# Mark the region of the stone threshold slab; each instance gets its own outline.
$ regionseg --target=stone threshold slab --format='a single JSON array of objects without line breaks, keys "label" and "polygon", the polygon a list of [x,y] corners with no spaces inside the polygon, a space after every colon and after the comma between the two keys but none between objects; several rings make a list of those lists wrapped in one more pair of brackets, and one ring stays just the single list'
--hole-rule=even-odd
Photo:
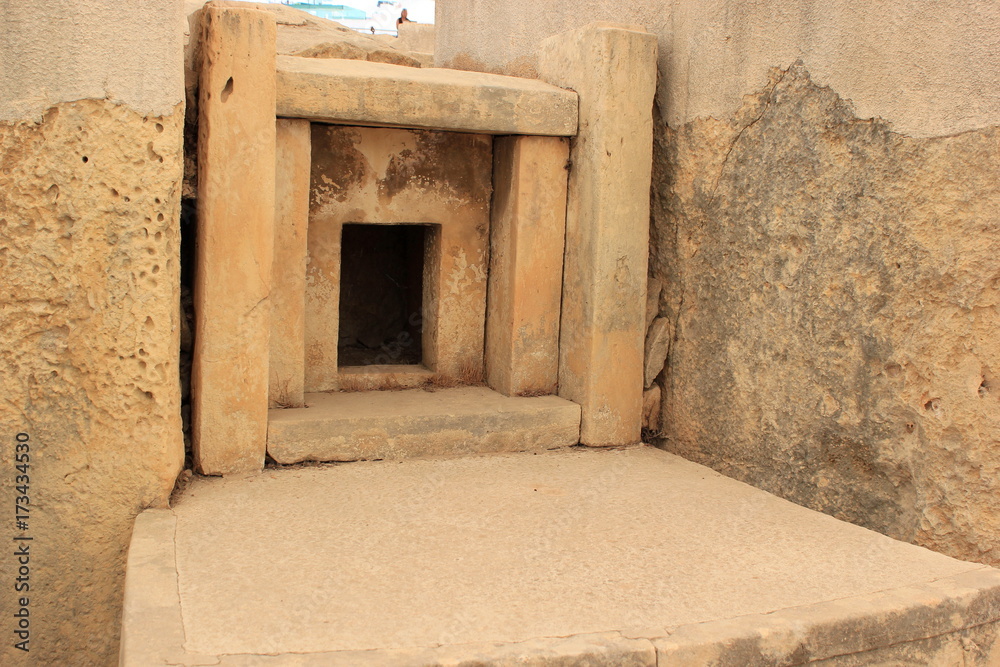
[{"label": "stone threshold slab", "polygon": [[292,56],[277,56],[276,96],[277,116],[340,124],[441,130],[487,134],[574,136],[577,132],[578,102],[576,93],[537,80],[438,68],[417,68],[355,60],[305,58]]},{"label": "stone threshold slab", "polygon": [[305,394],[306,408],[276,409],[269,411],[267,453],[278,463],[287,464],[305,461],[347,461],[457,455],[497,452],[538,451],[574,445],[579,442],[580,405],[555,396],[527,397],[509,397],[485,387],[460,387],[434,390],[412,389],[397,391],[310,393]]},{"label": "stone threshold slab", "polygon": [[422,388],[432,382],[436,374],[425,366],[416,364],[408,365],[379,365],[374,364],[363,366],[342,366],[338,367],[339,383],[342,389],[348,389],[352,391],[374,391],[408,389]]},{"label": "stone threshold slab", "polygon": [[374,462],[277,469],[242,478],[195,478],[170,510],[146,510],[137,519],[127,560],[121,665],[414,666],[499,665],[745,665],[996,664],[1000,610],[1000,571],[958,561],[813,512],[656,449],[638,447],[621,450],[567,450],[448,459]]}]

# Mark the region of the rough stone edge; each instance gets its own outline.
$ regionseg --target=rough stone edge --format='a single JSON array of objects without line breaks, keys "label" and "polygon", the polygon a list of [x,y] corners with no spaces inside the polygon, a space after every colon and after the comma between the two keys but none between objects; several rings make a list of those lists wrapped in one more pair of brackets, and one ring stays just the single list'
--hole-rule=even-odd
[{"label": "rough stone edge", "polygon": [[[316,122],[380,127],[424,129],[485,134],[540,136],[575,136],[578,132],[578,97],[575,92],[535,80],[458,70],[447,70],[447,77],[456,80],[452,82],[442,80],[440,70],[340,59],[314,59],[280,55],[276,58],[276,114],[282,118],[301,118]],[[509,94],[519,96],[515,106],[531,109],[548,108],[551,116],[559,116],[562,108],[566,106],[563,122],[546,118],[543,124],[514,120],[506,123],[500,122],[495,114],[484,115],[478,123],[455,121],[456,111],[449,106],[449,111],[437,113],[430,109],[424,118],[411,117],[396,121],[388,117],[383,118],[366,110],[355,110],[333,107],[337,96],[325,95],[331,106],[324,109],[307,109],[285,92],[289,89],[310,88],[320,89],[330,87],[323,80],[345,79],[348,87],[357,87],[350,82],[380,81],[431,87],[438,93],[452,86],[461,92],[455,99],[470,98],[469,91],[475,88],[495,90],[507,89]],[[306,61],[306,69],[289,67],[298,61]]]},{"label": "rough stone edge", "polygon": [[768,614],[751,615],[677,627],[668,637],[654,639],[658,657],[665,664],[698,664],[705,661],[721,664],[772,665],[793,665],[846,656],[956,633],[1000,621],[1000,570],[982,566],[960,574],[920,584],[809,605],[782,609]]}]

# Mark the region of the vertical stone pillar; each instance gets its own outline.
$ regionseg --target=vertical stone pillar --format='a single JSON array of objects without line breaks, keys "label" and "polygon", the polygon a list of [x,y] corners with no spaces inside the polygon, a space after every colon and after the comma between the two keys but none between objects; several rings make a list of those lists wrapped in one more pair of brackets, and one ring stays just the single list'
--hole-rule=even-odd
[{"label": "vertical stone pillar", "polygon": [[652,109],[656,80],[656,37],[635,26],[596,23],[548,38],[542,43],[539,61],[540,79],[576,91],[579,96],[579,135],[572,141],[568,199],[559,372],[560,395],[582,405],[581,442],[593,446],[620,445],[639,441],[641,430],[645,307],[649,230],[649,198],[652,152]]},{"label": "vertical stone pillar", "polygon": [[276,127],[274,248],[272,274],[269,396],[272,407],[301,407],[304,402],[304,326],[310,174],[311,164],[311,123],[306,120],[278,119]]},{"label": "vertical stone pillar", "polygon": [[498,137],[494,142],[494,192],[491,223],[491,252],[488,301],[490,305],[486,327],[486,373],[489,386],[507,395],[554,394],[558,384],[559,326],[565,229],[568,144],[565,138],[536,136]]},{"label": "vertical stone pillar", "polygon": [[275,19],[265,11],[208,5],[204,11],[200,78],[198,239],[195,291],[196,332],[192,384],[192,430],[195,464],[204,474],[226,474],[261,469],[265,455],[268,401],[268,357],[275,179]]}]

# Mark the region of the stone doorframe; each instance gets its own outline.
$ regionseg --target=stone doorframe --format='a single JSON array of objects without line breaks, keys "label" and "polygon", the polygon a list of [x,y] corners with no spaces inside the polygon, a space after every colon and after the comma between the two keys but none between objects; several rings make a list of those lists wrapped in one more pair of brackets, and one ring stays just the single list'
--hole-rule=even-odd
[{"label": "stone doorframe", "polygon": [[[195,346],[192,388],[192,433],[196,468],[205,475],[259,471],[264,464],[269,399],[277,389],[268,380],[276,366],[291,377],[283,399],[301,400],[304,269],[310,168],[309,123],[442,130],[494,135],[489,306],[485,334],[486,380],[493,389],[509,394],[543,391],[557,384],[559,395],[582,405],[581,443],[593,446],[629,445],[640,438],[652,137],[652,104],[655,87],[656,39],[638,27],[598,23],[547,39],[540,53],[540,81],[453,70],[421,69],[367,62],[275,56],[275,20],[269,12],[210,2],[204,7],[199,108],[199,179]],[[558,308],[559,323],[541,316]],[[569,138],[569,160],[557,168],[564,153]]]}]

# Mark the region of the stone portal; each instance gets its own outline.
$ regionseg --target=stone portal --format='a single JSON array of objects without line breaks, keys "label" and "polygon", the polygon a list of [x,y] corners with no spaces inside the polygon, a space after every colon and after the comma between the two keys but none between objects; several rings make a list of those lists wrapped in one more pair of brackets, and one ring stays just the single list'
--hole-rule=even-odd
[{"label": "stone portal", "polygon": [[[248,104],[236,95],[242,88],[219,57],[202,62],[201,115],[200,181],[230,183],[227,188],[201,187],[198,276],[216,289],[195,291],[199,338],[195,364],[193,440],[196,467],[205,474],[223,474],[260,469],[266,453],[280,463],[536,449],[575,444],[602,446],[636,443],[640,430],[652,97],[656,39],[625,26],[596,25],[547,45],[542,58],[544,82],[485,74],[289,56],[263,61],[255,73],[274,82],[274,104]],[[274,53],[273,31],[242,32],[254,22],[212,21],[223,49]],[[250,168],[222,149],[246,145],[246,127],[272,128],[270,148],[251,161],[272,187],[246,181]],[[618,64],[610,68],[571,65],[580,61]],[[409,390],[379,395],[374,390]]]}]

